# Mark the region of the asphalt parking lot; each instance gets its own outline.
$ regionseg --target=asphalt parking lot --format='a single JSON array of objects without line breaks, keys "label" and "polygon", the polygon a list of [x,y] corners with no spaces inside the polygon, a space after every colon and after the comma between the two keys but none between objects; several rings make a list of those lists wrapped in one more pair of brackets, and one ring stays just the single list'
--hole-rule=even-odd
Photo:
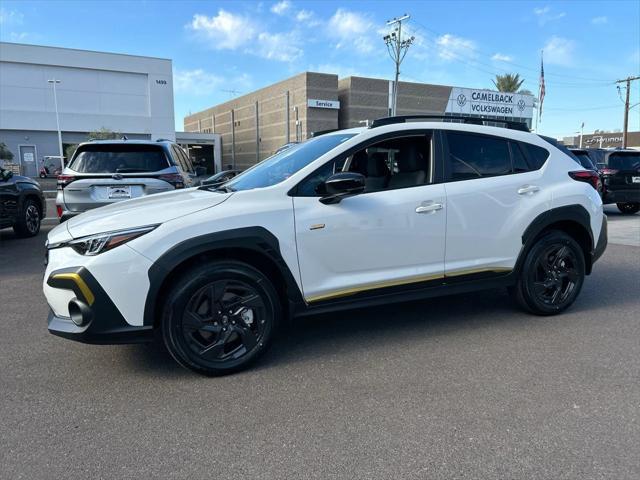
[{"label": "asphalt parking lot", "polygon": [[41,292],[43,245],[48,224],[36,239],[16,240],[11,230],[0,230],[0,477],[9,479],[164,478],[341,479],[350,478],[615,479],[640,479],[640,215],[624,217],[608,207],[610,243],[573,308],[559,317],[537,318],[517,311],[504,291],[491,291],[310,318],[283,334],[260,365],[249,371],[223,378],[204,378],[183,370],[158,346],[88,346],[50,336],[46,329],[47,306]]}]

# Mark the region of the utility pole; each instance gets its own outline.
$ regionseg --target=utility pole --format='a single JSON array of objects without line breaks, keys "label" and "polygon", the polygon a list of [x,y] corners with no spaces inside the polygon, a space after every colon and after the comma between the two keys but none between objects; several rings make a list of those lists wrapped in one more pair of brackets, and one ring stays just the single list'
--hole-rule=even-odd
[{"label": "utility pole", "polygon": [[413,36],[404,40],[402,38],[402,22],[409,19],[410,15],[406,14],[401,17],[392,19],[387,22],[387,26],[397,25],[391,33],[383,37],[389,54],[395,65],[395,79],[393,87],[392,110],[392,116],[397,115],[397,105],[398,89],[400,70],[400,65],[407,53],[408,49],[415,39]]},{"label": "utility pole", "polygon": [[64,157],[62,141],[60,125],[59,118],[58,104],[57,99],[56,85],[61,83],[61,80],[53,78],[46,81],[53,85],[54,104],[57,128],[59,149],[59,153],[61,165],[61,170],[64,170],[65,167],[64,162]]},{"label": "utility pole", "polygon": [[627,77],[626,79],[620,80],[615,83],[619,84],[622,83],[626,83],[626,92],[625,107],[623,129],[623,143],[622,147],[627,149],[628,127],[628,117],[630,108],[630,96],[631,82],[640,79],[640,75],[635,77]]}]

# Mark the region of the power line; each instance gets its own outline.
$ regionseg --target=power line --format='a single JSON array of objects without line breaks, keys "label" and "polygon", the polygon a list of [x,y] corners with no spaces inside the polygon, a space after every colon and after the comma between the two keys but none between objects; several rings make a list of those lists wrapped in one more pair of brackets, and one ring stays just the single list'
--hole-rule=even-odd
[{"label": "power line", "polygon": [[622,147],[625,148],[627,147],[628,128],[628,116],[630,108],[630,98],[631,82],[636,80],[640,80],[640,76],[632,77],[630,76],[625,79],[616,81],[616,84],[626,83],[626,94],[624,115],[623,128],[623,143]]},{"label": "power line", "polygon": [[[583,80],[586,82],[593,82],[596,84],[604,85],[605,84],[610,85],[616,83],[613,80],[597,79],[583,77],[579,77],[572,75],[567,75],[556,73],[547,73],[547,75],[559,77],[570,78],[576,80]],[[492,55],[479,49],[463,44],[460,46],[476,53],[480,53],[490,58]],[[432,34],[438,36],[442,36],[442,34],[430,29],[414,19],[414,23],[421,27],[425,31],[424,33],[430,32]],[[509,61],[508,64],[534,72],[538,71],[536,68]],[[552,81],[555,83],[559,84],[563,82]],[[492,68],[500,68],[493,65]],[[574,84],[566,84],[570,86]],[[506,71],[506,69],[502,68],[501,69]]]}]

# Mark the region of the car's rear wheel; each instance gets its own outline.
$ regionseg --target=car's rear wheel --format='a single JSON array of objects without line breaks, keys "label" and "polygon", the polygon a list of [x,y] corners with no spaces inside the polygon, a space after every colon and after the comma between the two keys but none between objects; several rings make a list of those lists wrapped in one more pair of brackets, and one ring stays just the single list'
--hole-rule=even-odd
[{"label": "car's rear wheel", "polygon": [[551,315],[559,313],[566,309],[575,301],[584,283],[585,269],[584,255],[581,248],[573,238],[561,231],[551,231],[539,238],[527,254],[522,266],[517,284],[512,292],[518,302],[525,310],[538,315]]},{"label": "car's rear wheel", "polygon": [[626,214],[634,214],[640,211],[640,203],[616,203],[617,207],[621,213]]},{"label": "car's rear wheel", "polygon": [[261,356],[269,347],[276,331],[281,314],[280,302],[276,291],[269,279],[258,270],[244,263],[235,261],[217,261],[194,267],[181,276],[167,295],[162,318],[162,336],[169,352],[182,366],[205,375],[223,375],[244,369]]},{"label": "car's rear wheel", "polygon": [[15,234],[21,237],[31,237],[37,235],[39,232],[41,224],[41,215],[39,205],[32,199],[27,199],[24,203],[14,226]]}]

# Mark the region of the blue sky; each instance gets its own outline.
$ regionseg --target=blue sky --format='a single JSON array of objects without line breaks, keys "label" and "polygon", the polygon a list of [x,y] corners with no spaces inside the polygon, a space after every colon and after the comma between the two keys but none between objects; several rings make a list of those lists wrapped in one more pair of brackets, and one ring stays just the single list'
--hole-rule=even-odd
[{"label": "blue sky", "polygon": [[[636,1],[512,1],[508,2],[454,1],[254,1],[20,1],[2,0],[0,7],[0,40],[163,57],[173,59],[176,127],[182,129],[182,116],[232,98],[234,91],[245,93],[306,70],[336,73],[340,76],[356,75],[391,78],[394,70],[382,40],[387,19],[407,13],[412,14],[406,28],[417,38],[402,66],[402,80],[490,89],[494,73],[516,72],[526,79],[523,88],[538,91],[540,52],[544,48],[547,92],[539,132],[555,136],[574,134],[584,120],[586,133],[599,129],[613,130],[622,128],[623,106],[613,81],[631,75],[640,75],[640,3]],[[640,105],[630,112],[630,130],[640,130]],[[631,88],[632,103],[640,102],[640,80]]]}]

